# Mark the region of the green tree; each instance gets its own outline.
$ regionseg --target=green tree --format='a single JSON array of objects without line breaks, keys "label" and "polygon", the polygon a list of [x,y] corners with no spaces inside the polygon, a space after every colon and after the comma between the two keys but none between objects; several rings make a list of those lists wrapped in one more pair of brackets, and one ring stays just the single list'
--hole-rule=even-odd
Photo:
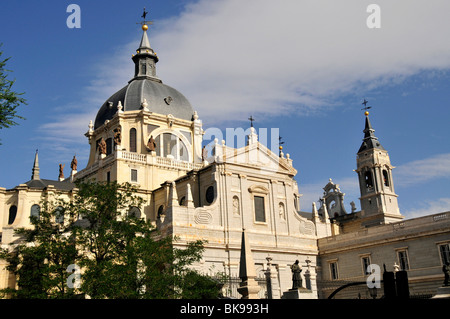
[{"label": "green tree", "polygon": [[[25,119],[17,114],[17,107],[22,104],[26,104],[26,100],[21,96],[25,93],[17,93],[12,90],[12,87],[16,80],[11,80],[7,79],[8,73],[12,71],[5,69],[6,63],[10,58],[2,58],[3,51],[0,51],[0,129],[7,128],[16,125],[15,119]],[[2,45],[0,42],[0,48]]]},{"label": "green tree", "polygon": [[[60,200],[55,203],[44,202],[42,216],[31,220],[35,227],[31,230],[22,229],[18,231],[26,241],[11,252],[2,254],[10,263],[10,268],[18,277],[18,290],[12,291],[13,297],[22,298],[29,296],[33,298],[70,298],[78,294],[85,294],[95,299],[108,298],[133,299],[152,298],[217,298],[219,293],[218,283],[188,267],[201,259],[204,249],[204,241],[189,242],[184,249],[174,248],[174,240],[169,236],[164,237],[156,231],[150,222],[131,213],[133,208],[141,208],[144,201],[138,196],[134,187],[127,183],[123,184],[112,183],[77,183],[78,190],[72,201],[66,202]],[[77,264],[82,270],[80,288],[67,289],[68,272],[67,267],[71,264]]]},{"label": "green tree", "polygon": [[[7,269],[15,274],[17,281],[18,289],[7,289],[3,290],[3,294],[8,294],[12,298],[24,298],[31,299],[36,298],[40,299],[69,298],[73,297],[75,291],[67,286],[67,279],[70,274],[66,272],[69,264],[73,264],[77,257],[77,251],[75,244],[70,234],[67,224],[62,222],[61,216],[65,215],[64,208],[64,202],[59,200],[55,202],[43,201],[39,217],[34,216],[30,218],[34,228],[20,228],[15,231],[22,240],[13,244],[14,249],[10,250],[4,249],[0,252],[0,257],[6,260],[9,264]],[[71,216],[65,216],[68,220]]]}]

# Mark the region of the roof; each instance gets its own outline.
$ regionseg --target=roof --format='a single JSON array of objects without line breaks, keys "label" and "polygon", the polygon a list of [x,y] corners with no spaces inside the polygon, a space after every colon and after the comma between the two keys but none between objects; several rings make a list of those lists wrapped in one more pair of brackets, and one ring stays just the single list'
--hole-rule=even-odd
[{"label": "roof", "polygon": [[192,121],[194,111],[190,103],[185,96],[175,89],[162,83],[146,78],[141,79],[135,79],[127,85],[115,93],[108,99],[107,99],[98,112],[95,120],[94,129],[100,127],[107,120],[111,120],[116,113],[119,100],[123,107],[123,111],[133,111],[141,109],[141,103],[146,99],[149,111],[152,112],[166,115],[171,114],[176,118]]},{"label": "roof", "polygon": [[143,28],[143,32],[141,41],[138,49],[132,59],[135,64],[135,76],[129,81],[127,85],[112,95],[101,107],[97,114],[94,125],[94,129],[96,129],[104,124],[106,120],[111,120],[118,110],[118,102],[122,103],[123,112],[141,110],[143,101],[147,103],[146,108],[151,112],[166,115],[170,114],[176,118],[192,121],[194,113],[194,111],[188,100],[179,92],[170,86],[163,84],[161,80],[156,76],[156,64],[159,59],[151,47],[146,32],[147,28]]},{"label": "roof", "polygon": [[366,150],[372,149],[376,149],[385,150],[378,140],[378,139],[374,134],[375,130],[372,127],[367,113],[366,118],[365,125],[365,129],[362,131],[365,133],[364,137],[363,142],[358,152],[359,153]]},{"label": "roof", "polygon": [[60,190],[69,191],[76,187],[76,185],[68,180],[60,181],[44,179],[35,179],[29,181],[25,183],[29,188],[34,189],[44,189],[51,185],[52,185],[56,188],[54,189]]}]

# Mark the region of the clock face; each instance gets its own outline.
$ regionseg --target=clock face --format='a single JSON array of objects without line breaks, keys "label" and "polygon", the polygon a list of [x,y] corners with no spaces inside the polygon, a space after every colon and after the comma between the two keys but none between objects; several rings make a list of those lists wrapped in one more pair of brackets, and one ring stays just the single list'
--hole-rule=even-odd
[{"label": "clock face", "polygon": [[206,200],[210,205],[213,202],[214,198],[214,188],[215,187],[211,186],[207,188],[206,193]]}]

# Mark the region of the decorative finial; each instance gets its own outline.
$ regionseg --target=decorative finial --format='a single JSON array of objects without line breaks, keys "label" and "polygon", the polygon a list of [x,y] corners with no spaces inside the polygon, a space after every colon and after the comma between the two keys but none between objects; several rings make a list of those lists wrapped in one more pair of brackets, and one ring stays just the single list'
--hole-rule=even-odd
[{"label": "decorative finial", "polygon": [[141,104],[143,110],[148,111],[148,107],[147,109],[148,104],[146,98],[144,98],[142,103]]},{"label": "decorative finial", "polygon": [[154,23],[151,21],[146,20],[146,17],[148,13],[148,11],[146,11],[145,7],[144,7],[142,16],[140,16],[144,19],[143,20],[142,22],[136,24],[141,24],[142,28],[143,31],[147,31],[148,29],[148,25],[150,25]]},{"label": "decorative finial", "polygon": [[367,110],[371,108],[371,106],[367,106],[368,101],[364,98],[364,100],[362,104],[363,106],[364,104],[364,108],[360,109],[363,110],[365,110],[365,113],[364,113],[367,117],[369,114],[369,112]]},{"label": "decorative finial", "polygon": [[255,121],[255,119],[251,116],[247,119],[250,120],[251,123],[251,127],[253,127],[253,121]]},{"label": "decorative finial", "polygon": [[282,151],[283,147],[282,145],[286,142],[282,141],[282,137],[280,135],[279,137],[279,156],[281,157],[283,152]]}]

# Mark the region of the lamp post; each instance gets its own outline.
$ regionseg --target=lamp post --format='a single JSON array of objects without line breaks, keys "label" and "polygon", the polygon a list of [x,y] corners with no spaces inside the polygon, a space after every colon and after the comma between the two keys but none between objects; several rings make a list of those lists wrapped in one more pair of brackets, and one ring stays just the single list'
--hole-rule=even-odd
[{"label": "lamp post", "polygon": [[371,288],[368,288],[370,296],[373,298],[371,299],[376,299],[377,295],[377,288],[375,287]]},{"label": "lamp post", "polygon": [[272,257],[268,256],[267,258],[266,256],[267,264],[267,268],[265,272],[266,277],[267,291],[267,298],[269,299],[273,299],[272,292],[271,273],[271,265]]}]

